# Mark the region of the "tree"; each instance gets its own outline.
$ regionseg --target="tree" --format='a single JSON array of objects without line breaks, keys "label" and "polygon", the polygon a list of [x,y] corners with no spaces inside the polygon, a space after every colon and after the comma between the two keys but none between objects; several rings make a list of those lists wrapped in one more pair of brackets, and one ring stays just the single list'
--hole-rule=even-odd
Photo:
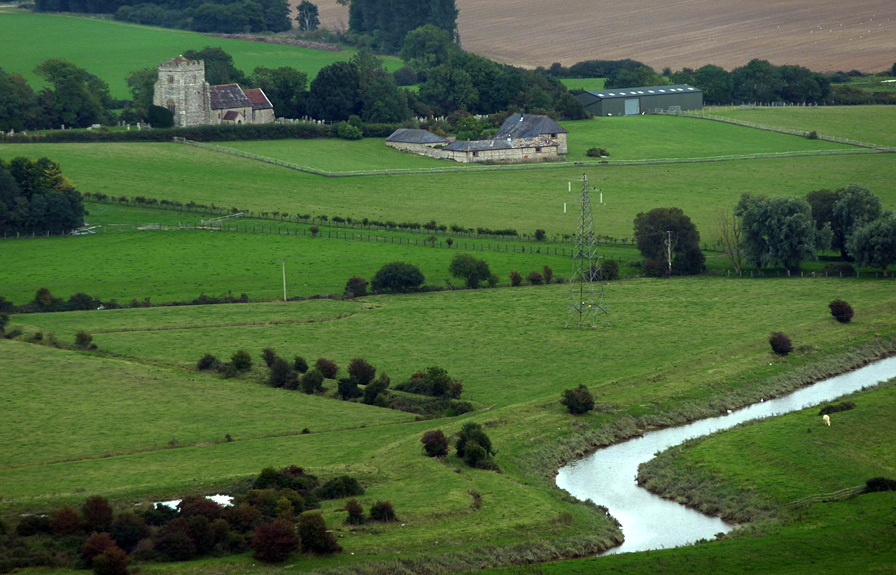
[{"label": "tree", "polygon": [[742,222],[740,218],[731,213],[727,208],[719,207],[716,214],[718,228],[724,253],[728,258],[734,269],[735,273],[739,273],[742,267],[743,254],[741,245],[742,227]]},{"label": "tree", "polygon": [[803,198],[796,198],[753,196],[744,193],[735,209],[735,216],[742,218],[743,232],[743,239],[742,243],[747,260],[761,268],[782,265],[789,275],[792,271],[799,271],[802,260],[814,258],[817,249],[824,249],[824,235],[816,230],[809,205]]},{"label": "tree", "polygon": [[455,42],[450,31],[430,24],[409,31],[403,41],[402,47],[398,55],[413,71],[418,73],[425,72],[440,65],[445,64],[460,55],[460,48]]},{"label": "tree", "polygon": [[51,127],[42,123],[40,107],[36,95],[23,76],[16,74],[8,74],[0,68],[0,131],[5,132],[12,130],[19,131],[42,127]]},{"label": "tree", "polygon": [[480,424],[473,422],[466,422],[458,433],[455,445],[458,457],[464,457],[467,444],[473,442],[480,446],[490,455],[494,454],[491,441]]},{"label": "tree", "polygon": [[483,260],[478,259],[466,253],[459,253],[454,256],[449,265],[449,272],[452,276],[460,279],[464,279],[468,288],[475,289],[479,287],[480,282],[487,280],[491,274],[488,264]]},{"label": "tree", "polygon": [[306,112],[307,80],[307,74],[290,67],[281,67],[273,69],[262,67],[256,67],[248,79],[248,83],[257,88],[261,88],[272,104],[277,116],[287,118],[301,118]]},{"label": "tree", "polygon": [[368,282],[360,277],[352,276],[347,282],[344,292],[347,298],[362,297],[367,295]]},{"label": "tree", "polygon": [[834,236],[834,245],[841,251],[841,255],[846,261],[851,261],[847,244],[855,231],[864,225],[890,213],[883,210],[880,198],[867,189],[856,185],[851,185],[837,192],[837,199],[832,208],[832,229]]},{"label": "tree", "polygon": [[443,64],[431,70],[427,75],[427,81],[419,88],[418,95],[422,101],[443,115],[459,110],[468,110],[478,101],[478,92],[472,82],[470,75],[461,67],[450,64]]},{"label": "tree", "polygon": [[694,72],[692,80],[693,86],[703,90],[704,102],[708,104],[729,104],[732,100],[732,87],[731,74],[719,66],[711,65],[705,65]]},{"label": "tree", "polygon": [[295,19],[299,25],[299,29],[303,31],[312,31],[317,29],[320,23],[318,15],[318,6],[307,0],[303,0],[297,9],[297,15]]},{"label": "tree", "polygon": [[567,407],[569,413],[576,415],[586,413],[594,409],[594,400],[592,395],[585,385],[580,385],[576,388],[568,389],[564,390],[561,404]]},{"label": "tree", "polygon": [[[634,220],[634,233],[639,251],[646,259],[663,262],[663,267],[667,274],[672,273],[683,275],[690,275],[703,273],[705,258],[699,248],[700,235],[690,218],[679,208],[656,208],[646,213],[639,213]],[[670,270],[667,262],[670,250],[673,257]]]},{"label": "tree", "polygon": [[64,125],[85,128],[97,123],[105,123],[108,119],[107,110],[113,105],[108,86],[105,82],[72,63],[59,59],[48,59],[36,67],[34,72],[52,86],[52,90],[48,88],[41,90],[38,99],[50,123],[54,126]]},{"label": "tree", "polygon": [[826,76],[815,73],[804,67],[792,65],[785,65],[778,68],[779,72],[784,83],[781,93],[782,98],[788,102],[816,103],[825,99],[830,94],[830,82]]},{"label": "tree", "polygon": [[376,374],[376,368],[362,358],[356,358],[351,360],[347,370],[350,377],[354,377],[359,385],[368,385],[374,378]]},{"label": "tree", "polygon": [[346,523],[354,525],[359,525],[363,524],[365,520],[363,507],[356,499],[352,499],[347,501],[344,508],[348,515],[346,519]]},{"label": "tree", "polygon": [[742,102],[776,102],[781,100],[781,92],[785,86],[785,82],[777,68],[765,60],[754,59],[745,66],[732,70],[732,95],[735,100]]},{"label": "tree", "polygon": [[360,88],[360,72],[354,63],[341,61],[322,68],[310,85],[307,105],[309,114],[317,119],[335,122],[346,120],[352,115],[357,114],[360,110],[359,92]]},{"label": "tree", "polygon": [[427,456],[432,457],[441,457],[448,454],[449,440],[441,430],[431,430],[424,433],[421,439]]},{"label": "tree", "polygon": [[205,79],[211,85],[219,85],[236,83],[245,85],[246,81],[245,73],[235,67],[232,56],[219,47],[212,47],[208,46],[200,50],[188,50],[183,52],[183,56],[191,60],[203,60],[205,64]]},{"label": "tree", "polygon": [[252,359],[250,353],[244,350],[239,350],[231,356],[231,363],[237,371],[246,371],[252,368]]},{"label": "tree", "polygon": [[[132,97],[133,104],[132,109],[137,116],[145,120],[148,119],[149,110],[153,106],[154,86],[158,78],[158,68],[148,67],[129,72],[126,78],[126,82]],[[157,126],[150,119],[150,124]]]},{"label": "tree", "polygon": [[87,499],[81,508],[81,513],[86,529],[93,531],[104,532],[109,531],[113,521],[113,510],[107,499],[101,496],[92,496]]},{"label": "tree", "polygon": [[885,277],[887,276],[887,267],[896,263],[896,219],[890,218],[882,218],[866,224],[854,231],[847,245],[850,252],[854,254],[856,262],[859,266],[881,268]]},{"label": "tree", "polygon": [[126,552],[116,546],[109,547],[100,555],[93,559],[93,570],[96,575],[126,575],[129,573],[127,569],[129,559]]},{"label": "tree", "polygon": [[294,550],[298,548],[300,540],[292,523],[282,519],[278,519],[272,522],[263,523],[256,528],[253,534],[251,545],[256,559],[266,562],[284,562]]},{"label": "tree", "polygon": [[416,266],[402,262],[393,262],[384,265],[377,272],[371,282],[371,287],[375,293],[383,292],[402,293],[406,293],[418,290],[420,286],[424,283],[425,278],[421,271]]},{"label": "tree", "polygon": [[816,225],[816,229],[821,230],[827,225],[832,225],[833,219],[833,207],[839,198],[839,193],[828,189],[820,189],[811,191],[807,194],[805,199],[810,204],[812,217]]},{"label": "tree", "polygon": [[324,520],[319,512],[308,512],[302,514],[299,518],[298,530],[303,551],[319,554],[331,554],[343,550],[338,544],[333,533],[327,530],[326,525]]}]

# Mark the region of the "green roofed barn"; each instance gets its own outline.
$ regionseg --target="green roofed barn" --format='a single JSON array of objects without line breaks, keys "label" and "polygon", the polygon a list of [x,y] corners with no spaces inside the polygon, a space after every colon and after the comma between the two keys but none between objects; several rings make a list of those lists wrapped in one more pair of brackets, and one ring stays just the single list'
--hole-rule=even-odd
[{"label": "green roofed barn", "polygon": [[587,91],[577,95],[585,110],[596,116],[610,116],[633,115],[655,111],[675,111],[698,110],[703,109],[703,94],[701,90],[687,85],[672,85],[598,90],[594,91]]}]

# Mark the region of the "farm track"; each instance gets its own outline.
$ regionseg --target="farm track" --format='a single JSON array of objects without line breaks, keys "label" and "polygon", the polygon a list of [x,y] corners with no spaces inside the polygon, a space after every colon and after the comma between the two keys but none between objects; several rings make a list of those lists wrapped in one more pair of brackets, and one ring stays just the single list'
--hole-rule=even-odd
[{"label": "farm track", "polygon": [[[644,62],[658,70],[664,67],[676,69],[714,64],[729,69],[743,65],[755,58],[766,59],[777,65],[796,64],[821,72],[856,69],[866,72],[876,72],[891,67],[896,51],[896,5],[890,0],[858,0],[852,3],[805,0],[744,2],[701,0],[675,0],[658,3],[645,0],[594,3],[587,0],[563,0],[551,3],[507,0],[492,1],[457,0],[459,34],[465,50],[503,62],[524,67],[549,66],[555,61],[567,66],[583,60],[632,58]],[[319,0],[320,23],[326,28],[347,29],[349,11],[334,0]],[[289,0],[295,8],[299,0]]]}]

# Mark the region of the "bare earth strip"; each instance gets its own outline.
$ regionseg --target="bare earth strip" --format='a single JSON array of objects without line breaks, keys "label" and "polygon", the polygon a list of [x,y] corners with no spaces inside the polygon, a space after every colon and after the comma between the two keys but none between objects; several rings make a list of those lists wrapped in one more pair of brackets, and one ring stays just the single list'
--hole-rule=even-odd
[{"label": "bare earth strip", "polygon": [[[715,64],[730,70],[755,58],[765,59],[777,65],[798,64],[817,71],[858,70],[872,73],[890,68],[896,59],[896,3],[892,0],[856,0],[848,3],[829,0],[667,0],[661,3],[649,0],[608,1],[570,0],[539,1],[533,0],[457,0],[461,41],[465,50],[500,61],[526,67],[547,66],[556,61],[568,66],[586,59],[638,59],[659,70],[664,67],[675,69]],[[348,11],[333,0],[319,0],[320,19],[323,27],[347,29]]]}]

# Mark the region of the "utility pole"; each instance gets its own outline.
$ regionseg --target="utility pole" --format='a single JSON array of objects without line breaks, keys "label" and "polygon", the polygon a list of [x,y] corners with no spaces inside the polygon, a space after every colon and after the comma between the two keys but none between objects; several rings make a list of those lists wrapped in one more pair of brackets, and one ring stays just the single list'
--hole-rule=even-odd
[{"label": "utility pole", "polygon": [[604,303],[604,292],[600,277],[601,269],[597,266],[598,258],[595,245],[596,239],[587,178],[583,173],[580,203],[580,213],[576,236],[576,245],[573,251],[573,268],[570,280],[570,287],[566,327],[596,327],[598,311],[608,316]]},{"label": "utility pole", "polygon": [[283,294],[284,304],[288,303],[287,302],[287,289],[286,285],[285,264],[285,258],[281,259],[282,264],[283,282]]}]

